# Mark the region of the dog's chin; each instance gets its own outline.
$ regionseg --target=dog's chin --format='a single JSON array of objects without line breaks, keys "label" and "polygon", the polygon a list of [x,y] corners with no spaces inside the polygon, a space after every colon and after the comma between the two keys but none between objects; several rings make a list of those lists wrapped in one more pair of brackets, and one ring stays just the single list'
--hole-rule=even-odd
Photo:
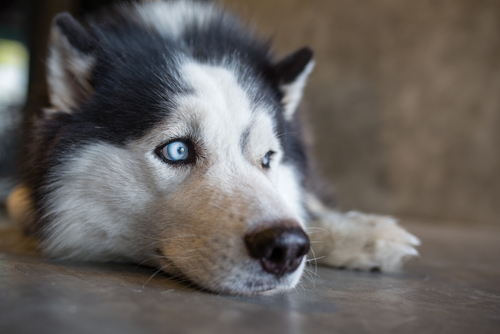
[{"label": "dog's chin", "polygon": [[197,287],[202,290],[217,294],[225,295],[256,296],[268,296],[288,291],[294,289],[299,282],[305,265],[304,261],[295,271],[278,278],[270,274],[261,271],[257,273],[253,272],[249,272],[243,275],[238,275],[238,277],[245,276],[245,279],[236,279],[230,273],[223,277],[215,278],[208,274],[206,279],[194,278],[181,270],[171,262],[163,268],[169,268],[165,272],[185,282],[189,282],[188,285]]},{"label": "dog's chin", "polygon": [[212,287],[207,287],[208,290],[214,293],[223,295],[256,296],[269,296],[277,294],[291,290],[299,283],[294,280],[286,280],[270,279],[272,280],[249,281],[242,284],[238,284],[232,285],[222,283]]},{"label": "dog's chin", "polygon": [[252,273],[248,274],[246,279],[241,281],[229,280],[222,279],[218,282],[209,282],[208,285],[209,285],[208,289],[215,293],[231,295],[256,296],[268,296],[288,291],[294,289],[300,280],[303,269],[303,264],[296,271],[278,278],[268,273],[260,272],[258,274]]}]

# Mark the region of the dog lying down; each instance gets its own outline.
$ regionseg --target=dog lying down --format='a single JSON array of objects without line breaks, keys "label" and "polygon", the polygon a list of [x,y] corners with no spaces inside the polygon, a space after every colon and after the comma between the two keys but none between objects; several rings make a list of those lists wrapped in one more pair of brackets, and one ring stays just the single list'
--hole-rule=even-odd
[{"label": "dog lying down", "polygon": [[12,217],[29,233],[38,237],[44,254],[53,258],[89,261],[116,261],[148,264],[216,293],[243,294],[284,291],[294,288],[301,279],[309,251],[323,265],[355,269],[392,271],[398,269],[407,258],[418,254],[414,248],[420,241],[397,225],[393,218],[352,212],[346,214],[328,209],[306,188],[309,183],[307,152],[300,135],[300,121],[295,113],[305,84],[314,64],[312,50],[303,48],[278,61],[273,56],[267,43],[257,38],[232,15],[207,1],[158,1],[123,5],[80,24],[68,12],[56,16],[52,25],[47,69],[51,108],[43,110],[34,122],[24,178],[10,196],[8,206]]}]

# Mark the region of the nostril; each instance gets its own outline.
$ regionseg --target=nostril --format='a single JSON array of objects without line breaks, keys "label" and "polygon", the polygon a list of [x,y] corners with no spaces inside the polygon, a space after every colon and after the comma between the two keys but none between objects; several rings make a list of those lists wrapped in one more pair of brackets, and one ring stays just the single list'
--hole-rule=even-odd
[{"label": "nostril", "polygon": [[264,258],[272,262],[279,262],[283,260],[285,255],[286,251],[283,247],[277,247],[273,248],[270,256]]},{"label": "nostril", "polygon": [[276,225],[246,235],[244,240],[251,257],[260,260],[261,265],[264,270],[279,277],[286,273],[292,272],[296,270],[302,261],[303,256],[309,251],[310,245],[309,239],[303,230],[296,224],[291,224],[283,221],[281,225]]}]

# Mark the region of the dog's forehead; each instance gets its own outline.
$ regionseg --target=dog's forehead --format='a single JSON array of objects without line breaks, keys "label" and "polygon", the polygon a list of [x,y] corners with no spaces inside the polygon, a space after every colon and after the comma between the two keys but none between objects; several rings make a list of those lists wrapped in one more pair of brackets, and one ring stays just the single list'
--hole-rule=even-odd
[{"label": "dog's forehead", "polygon": [[176,136],[181,137],[194,137],[202,142],[207,148],[219,148],[228,147],[244,150],[248,143],[252,142],[253,148],[258,151],[262,150],[279,149],[279,141],[277,137],[275,121],[273,117],[272,109],[263,101],[259,101],[252,97],[251,84],[239,82],[236,68],[230,66],[203,64],[192,61],[184,63],[181,67],[180,76],[189,89],[189,93],[177,95],[174,99],[175,107],[170,110],[169,115],[164,124],[158,128],[157,136],[165,136],[171,139]]},{"label": "dog's forehead", "polygon": [[192,90],[192,94],[187,95],[178,101],[179,113],[186,113],[192,117],[194,116],[203,129],[211,128],[215,128],[219,130],[232,130],[231,133],[242,133],[251,122],[253,113],[252,110],[256,106],[252,106],[249,98],[243,87],[238,82],[236,77],[232,71],[221,66],[214,66],[192,62],[188,62],[183,66],[181,71],[183,79]]}]

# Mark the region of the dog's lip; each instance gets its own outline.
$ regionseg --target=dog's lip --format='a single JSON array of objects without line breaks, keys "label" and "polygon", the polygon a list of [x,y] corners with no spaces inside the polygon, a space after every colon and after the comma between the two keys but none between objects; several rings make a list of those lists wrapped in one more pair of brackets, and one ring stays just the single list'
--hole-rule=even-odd
[{"label": "dog's lip", "polygon": [[227,289],[223,289],[219,291],[213,291],[216,293],[220,293],[235,296],[256,296],[269,294],[273,294],[273,292],[281,291],[280,287],[281,288],[279,284],[275,284],[277,285],[267,285],[263,287],[255,288],[250,288],[246,289],[236,290],[232,288]]},{"label": "dog's lip", "polygon": [[[256,280],[244,282],[248,289],[247,292],[249,294],[255,294],[268,292],[279,291],[289,288],[289,285],[286,279],[287,275],[286,275],[279,278],[265,279]],[[257,286],[255,286],[256,284],[257,282]]]},{"label": "dog's lip", "polygon": [[251,289],[249,290],[253,293],[265,292],[274,290],[278,288],[278,285],[274,285],[276,286],[269,286],[261,288]]},{"label": "dog's lip", "polygon": [[[286,274],[278,278],[268,273],[263,271],[262,272],[266,279],[255,280],[246,282],[247,290],[235,290],[232,288],[215,288],[198,283],[176,266],[174,262],[168,262],[168,265],[173,267],[178,270],[178,274],[173,275],[174,278],[186,279],[196,285],[203,290],[209,291],[213,293],[219,294],[219,293],[231,295],[243,295],[249,296],[262,294],[265,295],[268,293],[272,295],[274,292],[285,291],[291,288],[286,281],[287,276],[294,273]],[[255,283],[258,283],[259,287],[254,287]],[[160,259],[160,262],[164,262],[166,259]],[[270,275],[273,277],[266,277]]]}]

